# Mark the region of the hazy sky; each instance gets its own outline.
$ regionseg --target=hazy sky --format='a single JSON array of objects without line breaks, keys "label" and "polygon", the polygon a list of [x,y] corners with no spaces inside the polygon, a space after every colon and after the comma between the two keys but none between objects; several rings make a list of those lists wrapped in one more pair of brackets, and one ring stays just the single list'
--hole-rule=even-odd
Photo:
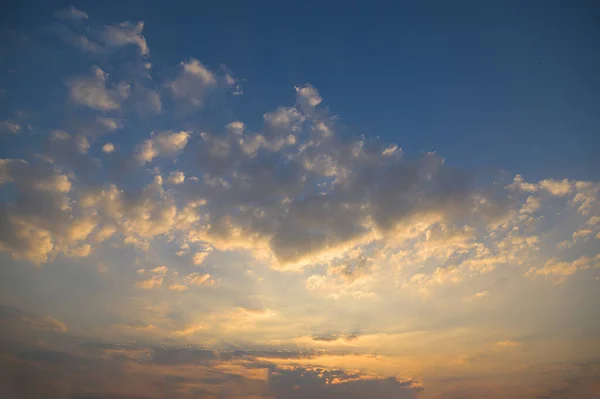
[{"label": "hazy sky", "polygon": [[131,399],[172,398],[233,399],[386,398],[600,398],[600,74],[600,8],[592,2],[455,2],[385,3],[237,2],[41,2],[23,1],[4,7],[0,21],[0,394],[9,398]]}]

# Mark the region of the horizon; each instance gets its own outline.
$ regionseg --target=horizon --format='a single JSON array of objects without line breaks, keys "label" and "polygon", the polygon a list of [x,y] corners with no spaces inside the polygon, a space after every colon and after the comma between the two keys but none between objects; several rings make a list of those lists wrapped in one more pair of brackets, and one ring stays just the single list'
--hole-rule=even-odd
[{"label": "horizon", "polygon": [[206,4],[129,1],[117,3],[25,1],[9,5],[0,20],[0,396],[18,399],[179,399],[503,398],[587,399],[600,398],[600,161],[600,53],[598,47],[600,7],[584,2],[444,3],[341,7],[332,2],[283,5],[271,2]]}]

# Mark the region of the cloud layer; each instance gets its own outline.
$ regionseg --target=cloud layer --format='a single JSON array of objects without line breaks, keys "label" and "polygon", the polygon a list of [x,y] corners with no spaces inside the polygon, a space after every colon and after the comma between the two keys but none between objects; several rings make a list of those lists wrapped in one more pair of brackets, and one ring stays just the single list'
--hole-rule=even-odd
[{"label": "cloud layer", "polygon": [[57,11],[44,33],[53,34],[52,50],[78,61],[51,78],[57,88],[45,110],[15,111],[0,122],[0,139],[8,144],[0,159],[0,303],[20,304],[31,313],[8,306],[0,307],[0,390],[14,397],[99,398],[377,398],[498,397],[570,397],[596,391],[597,357],[590,356],[600,345],[594,298],[600,265],[600,182],[551,177],[533,180],[523,171],[485,173],[461,168],[435,151],[412,154],[402,150],[402,132],[387,132],[394,142],[351,134],[315,86],[300,82],[289,87],[289,99],[252,117],[236,108],[239,100],[254,102],[258,93],[244,93],[243,84],[224,64],[218,68],[196,55],[164,64],[144,36],[151,27],[140,21],[99,24],[87,12],[71,7]]}]

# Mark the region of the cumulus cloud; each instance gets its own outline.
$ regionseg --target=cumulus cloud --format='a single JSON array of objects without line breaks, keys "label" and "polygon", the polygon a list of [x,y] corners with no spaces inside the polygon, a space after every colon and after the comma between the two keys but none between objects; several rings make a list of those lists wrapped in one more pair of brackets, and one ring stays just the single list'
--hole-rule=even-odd
[{"label": "cumulus cloud", "polygon": [[217,75],[195,58],[192,58],[187,61],[181,62],[179,73],[175,79],[168,84],[168,86],[174,98],[184,101],[194,107],[199,107],[205,104],[208,95],[217,89],[229,89],[233,87],[235,89],[234,94],[238,95],[242,93],[239,84],[235,78],[228,73],[223,77]]},{"label": "cumulus cloud", "polygon": [[113,152],[115,151],[115,147],[113,143],[109,142],[107,142],[102,146],[102,150],[103,152],[108,154]]},{"label": "cumulus cloud", "polygon": [[121,126],[116,118],[100,117],[96,119],[96,120],[98,124],[108,131],[112,132],[120,128]]},{"label": "cumulus cloud", "polygon": [[139,274],[149,274],[148,278],[137,282],[136,286],[143,289],[155,289],[161,287],[168,271],[167,267],[163,265],[152,269],[146,272],[146,271],[142,269],[138,270]]},{"label": "cumulus cloud", "polygon": [[188,286],[177,283],[176,283],[169,285],[169,290],[181,292],[186,291],[188,290]]},{"label": "cumulus cloud", "polygon": [[193,263],[198,266],[203,264],[206,259],[211,253],[213,250],[212,246],[206,245],[202,245],[201,249],[193,254]]},{"label": "cumulus cloud", "polygon": [[205,285],[210,285],[212,280],[210,280],[211,274],[191,273],[185,277],[186,282],[190,285],[194,285],[198,286]]},{"label": "cumulus cloud", "polygon": [[598,254],[594,259],[586,256],[582,256],[575,260],[571,261],[564,261],[554,258],[549,259],[542,267],[533,267],[528,270],[525,275],[530,278],[543,277],[551,280],[556,283],[560,283],[564,282],[566,277],[570,276],[580,270],[600,266],[600,256]]},{"label": "cumulus cloud", "polygon": [[128,45],[134,45],[138,47],[142,55],[149,55],[149,49],[146,41],[142,33],[144,26],[144,22],[141,21],[134,24],[130,22],[123,22],[117,25],[111,25],[105,26],[103,31],[101,34],[101,38],[106,45],[113,47],[120,47]]},{"label": "cumulus cloud", "polygon": [[101,188],[91,189],[81,194],[79,205],[84,209],[92,212],[102,218],[104,225],[112,226],[122,235],[124,243],[135,245],[141,249],[148,248],[149,242],[148,240],[156,236],[164,235],[170,232],[176,219],[177,209],[172,196],[163,189],[161,177],[157,176],[154,181],[135,196],[127,196],[113,184]]},{"label": "cumulus cloud", "polygon": [[93,67],[91,75],[78,77],[70,80],[68,84],[70,91],[70,97],[75,103],[86,106],[95,110],[107,112],[116,110],[120,108],[121,100],[128,96],[128,84],[122,82],[114,88],[107,88],[108,74],[98,67]]},{"label": "cumulus cloud", "polygon": [[151,138],[146,140],[137,147],[136,157],[139,162],[143,164],[151,161],[158,156],[173,156],[182,150],[186,145],[190,136],[189,132],[182,131],[177,133],[171,132],[167,132],[153,135]]},{"label": "cumulus cloud", "polygon": [[561,181],[549,179],[540,182],[539,184],[541,188],[547,191],[553,195],[559,196],[563,196],[567,195],[571,192],[572,188],[571,184],[567,178]]},{"label": "cumulus cloud", "polygon": [[21,126],[17,123],[7,120],[3,120],[5,121],[0,121],[0,132],[4,132],[8,133],[13,134],[19,133],[21,130]]},{"label": "cumulus cloud", "polygon": [[174,171],[169,174],[168,181],[172,184],[182,184],[185,180],[185,175],[183,172],[179,171]]},{"label": "cumulus cloud", "polygon": [[58,252],[83,256],[89,253],[86,247],[76,249],[79,242],[86,239],[95,226],[93,217],[84,214],[77,217],[73,216],[68,195],[73,185],[68,177],[52,167],[41,164],[30,164],[21,160],[0,160],[0,184],[13,183],[18,196],[12,204],[3,203],[0,209],[0,250],[9,252],[16,259],[25,259],[37,264],[43,263]]}]

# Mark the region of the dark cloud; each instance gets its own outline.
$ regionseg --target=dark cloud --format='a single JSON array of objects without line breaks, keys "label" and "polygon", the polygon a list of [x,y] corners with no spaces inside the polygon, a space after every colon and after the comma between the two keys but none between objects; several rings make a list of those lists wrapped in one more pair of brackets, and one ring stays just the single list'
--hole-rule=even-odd
[{"label": "dark cloud", "polygon": [[[37,329],[24,340],[20,329],[11,329],[0,336],[0,392],[9,393],[11,399],[54,398],[173,398],[177,399],[190,397],[230,399],[248,397],[268,399],[309,398],[367,398],[369,392],[375,392],[378,398],[413,398],[421,389],[415,381],[370,376],[363,373],[324,368],[279,366],[268,359],[287,360],[312,358],[316,364],[323,352],[247,350],[219,351],[194,347],[174,347],[129,343],[122,344],[79,339],[67,332],[60,334],[64,341],[47,340],[56,332],[46,329]],[[31,319],[44,319],[10,307],[0,307],[0,319],[5,327],[20,324],[33,328],[30,322],[23,324],[24,317]]]},{"label": "dark cloud", "polygon": [[277,369],[269,374],[269,383],[275,397],[279,399],[303,399],[307,398],[322,399],[350,399],[377,398],[386,399],[417,398],[422,389],[417,383],[411,380],[402,381],[395,378],[374,378],[358,373],[348,373],[341,370],[318,368],[293,367],[286,369]]}]

